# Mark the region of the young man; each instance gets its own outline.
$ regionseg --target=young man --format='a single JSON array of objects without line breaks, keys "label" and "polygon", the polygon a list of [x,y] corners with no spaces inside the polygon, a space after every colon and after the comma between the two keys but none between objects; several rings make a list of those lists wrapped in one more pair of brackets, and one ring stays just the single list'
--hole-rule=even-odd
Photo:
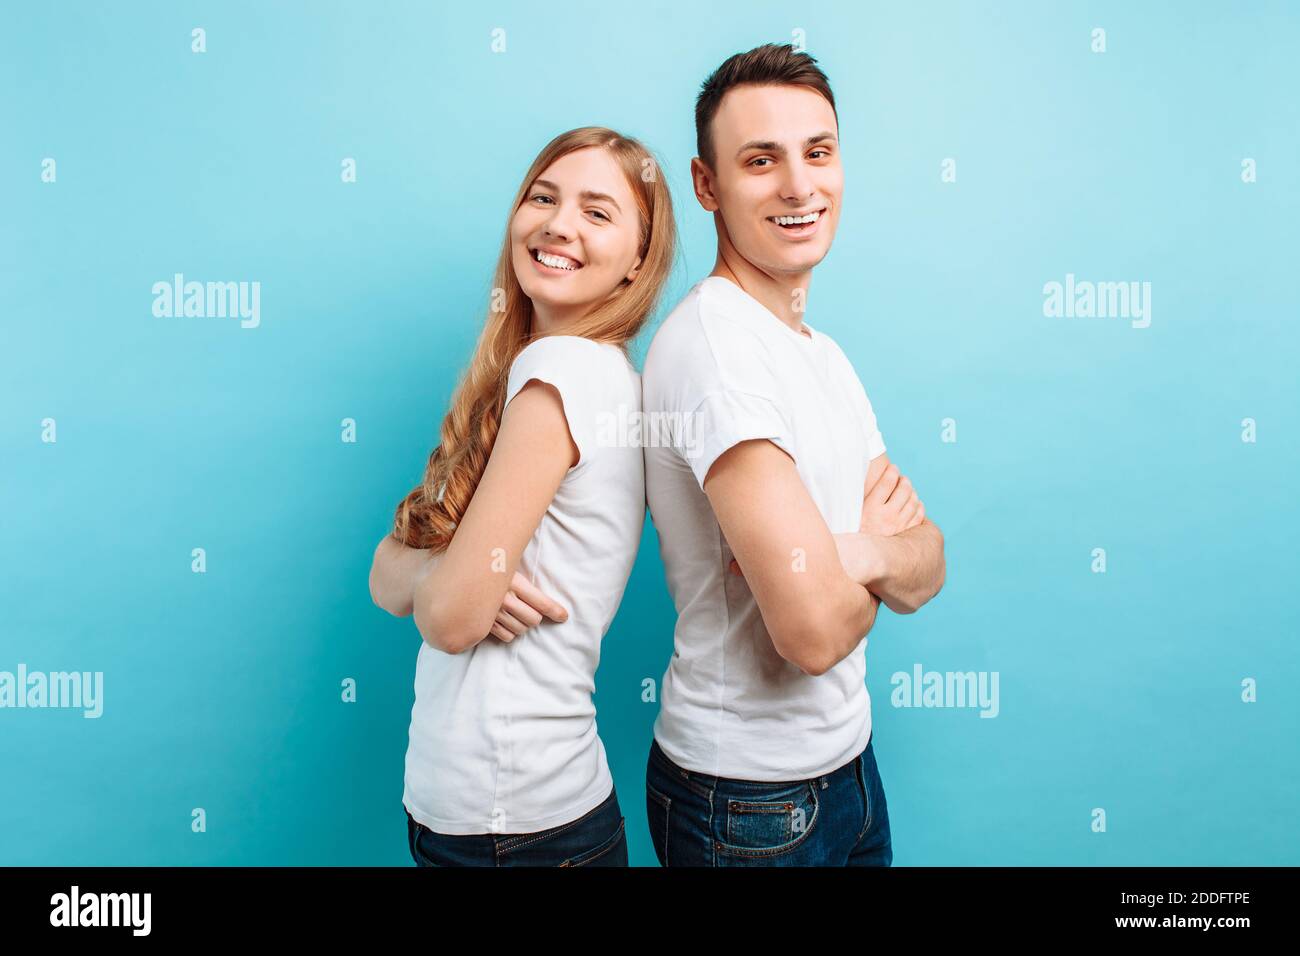
[{"label": "young man", "polygon": [[663,865],[890,865],[892,857],[887,808],[872,749],[870,703],[865,683],[865,644],[881,602],[898,613],[912,613],[937,593],[944,582],[943,540],[905,477],[889,462],[870,402],[850,362],[832,339],[802,321],[812,270],[828,252],[839,218],[843,187],[836,109],[828,80],[811,57],[785,46],[767,45],[729,59],[704,82],[696,107],[698,157],[691,162],[696,198],[714,216],[719,249],[713,273],[693,287],[655,334],[642,375],[646,420],[678,423],[676,443],[645,443],[647,496],[678,618],[647,768],[647,813],[656,852]]}]

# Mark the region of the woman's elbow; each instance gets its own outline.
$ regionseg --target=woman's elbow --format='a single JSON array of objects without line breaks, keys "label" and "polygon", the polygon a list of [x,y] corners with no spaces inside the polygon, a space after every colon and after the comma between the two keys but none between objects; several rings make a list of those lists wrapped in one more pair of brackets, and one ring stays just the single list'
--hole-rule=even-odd
[{"label": "woman's elbow", "polygon": [[381,576],[372,570],[369,583],[370,593],[373,603],[378,607],[396,617],[405,617],[411,615],[413,610],[413,605],[409,595],[396,594],[385,588]]},{"label": "woman's elbow", "polygon": [[372,565],[369,576],[369,592],[374,605],[391,614],[395,613],[391,596],[385,592],[377,563]]},{"label": "woman's elbow", "polygon": [[451,619],[438,613],[435,609],[430,608],[423,611],[417,609],[415,613],[415,622],[422,639],[433,648],[452,655],[458,655],[473,647],[483,639],[489,628],[484,628],[480,634],[478,627],[458,616],[459,619]]}]

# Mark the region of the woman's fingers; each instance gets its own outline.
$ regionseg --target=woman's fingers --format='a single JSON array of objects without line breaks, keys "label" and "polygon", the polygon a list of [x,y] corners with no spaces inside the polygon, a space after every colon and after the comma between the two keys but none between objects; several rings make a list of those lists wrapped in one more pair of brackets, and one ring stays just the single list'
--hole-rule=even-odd
[{"label": "woman's fingers", "polygon": [[530,582],[521,574],[516,572],[512,580],[512,585],[511,589],[520,600],[541,615],[557,622],[564,622],[568,616],[568,611],[563,606]]},{"label": "woman's fingers", "polygon": [[498,611],[496,623],[503,626],[517,636],[527,630],[527,626],[503,608]]},{"label": "woman's fingers", "polygon": [[542,621],[542,615],[523,601],[512,591],[508,591],[501,607],[531,629]]},{"label": "woman's fingers", "polygon": [[516,571],[512,581],[512,587],[505,595],[490,634],[508,642],[541,623],[544,617],[563,622],[568,616],[568,611]]}]

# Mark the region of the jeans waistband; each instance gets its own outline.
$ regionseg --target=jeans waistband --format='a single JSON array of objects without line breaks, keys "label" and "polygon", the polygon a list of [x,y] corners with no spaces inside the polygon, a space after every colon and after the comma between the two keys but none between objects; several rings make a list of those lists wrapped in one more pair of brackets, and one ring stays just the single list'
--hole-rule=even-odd
[{"label": "jeans waistband", "polygon": [[[662,763],[665,769],[685,779],[713,788],[720,783],[732,783],[759,787],[767,786],[793,785],[823,781],[839,773],[856,773],[856,768],[862,758],[861,752],[842,765],[824,774],[806,778],[791,778],[786,780],[770,781],[728,777],[689,770],[678,765],[665,753],[653,736],[650,753],[652,758]],[[862,752],[871,742],[870,737]]]}]

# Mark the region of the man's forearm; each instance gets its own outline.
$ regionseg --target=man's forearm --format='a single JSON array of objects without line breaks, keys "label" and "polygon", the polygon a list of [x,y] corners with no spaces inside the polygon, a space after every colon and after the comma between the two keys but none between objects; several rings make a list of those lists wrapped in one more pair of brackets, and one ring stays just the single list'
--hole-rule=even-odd
[{"label": "man's forearm", "polygon": [[913,613],[936,595],[943,586],[946,573],[943,536],[937,527],[927,518],[921,524],[893,536],[882,536],[860,533],[836,535],[843,563],[850,576],[879,597],[884,604],[896,613],[905,614]]},{"label": "man's forearm", "polygon": [[842,628],[828,628],[826,635],[819,635],[825,640],[828,635],[837,635],[837,640],[833,638],[828,649],[830,656],[825,665],[826,670],[852,653],[875,625],[880,600],[874,593],[864,588],[856,588],[857,593],[853,595],[843,612],[849,624]]}]

